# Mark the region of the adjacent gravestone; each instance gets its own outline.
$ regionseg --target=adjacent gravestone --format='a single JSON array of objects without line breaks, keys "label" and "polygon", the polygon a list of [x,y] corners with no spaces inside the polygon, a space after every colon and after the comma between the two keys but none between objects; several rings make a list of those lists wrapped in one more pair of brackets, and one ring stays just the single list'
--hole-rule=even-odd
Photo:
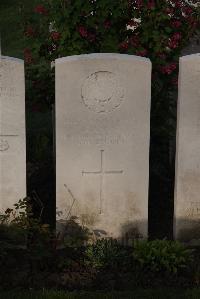
[{"label": "adjacent gravestone", "polygon": [[23,199],[26,195],[26,160],[25,137],[25,97],[24,74],[24,66],[23,61],[13,58],[0,56],[0,213],[4,212],[7,208],[12,208],[15,203],[20,199]]},{"label": "adjacent gravestone", "polygon": [[200,240],[200,54],[195,54],[183,57],[180,60],[179,89],[178,112],[177,135],[177,146],[176,169],[175,204],[175,215],[174,234],[175,238],[187,242],[196,240]]},{"label": "adjacent gravestone", "polygon": [[149,142],[150,118],[151,63],[148,59],[130,55],[110,54],[91,54],[56,59],[56,159],[57,187],[57,217],[58,223],[65,223],[70,217],[75,216],[81,225],[85,225],[93,230],[97,236],[120,237],[124,236],[133,237],[147,237],[148,207]]}]

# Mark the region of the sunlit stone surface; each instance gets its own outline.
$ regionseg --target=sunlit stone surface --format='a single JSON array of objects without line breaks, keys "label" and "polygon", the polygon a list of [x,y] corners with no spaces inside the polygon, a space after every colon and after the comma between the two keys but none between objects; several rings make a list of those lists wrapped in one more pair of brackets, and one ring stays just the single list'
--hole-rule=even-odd
[{"label": "sunlit stone surface", "polygon": [[15,203],[20,199],[23,199],[26,195],[26,159],[25,136],[25,97],[24,74],[24,64],[22,60],[2,56],[0,59],[0,214],[8,208],[12,208]]},{"label": "sunlit stone surface", "polygon": [[175,211],[174,234],[176,239],[182,240],[188,242],[200,242],[200,54],[194,54],[192,55],[185,56],[180,59],[179,88],[178,111],[177,133],[176,166],[175,203]]},{"label": "sunlit stone surface", "polygon": [[150,114],[151,64],[148,59],[129,55],[111,54],[91,54],[56,59],[56,162],[57,184],[57,210],[58,230],[71,216],[75,216],[80,224],[89,227],[97,237],[143,237],[147,237],[148,205],[149,142],[150,126]]}]

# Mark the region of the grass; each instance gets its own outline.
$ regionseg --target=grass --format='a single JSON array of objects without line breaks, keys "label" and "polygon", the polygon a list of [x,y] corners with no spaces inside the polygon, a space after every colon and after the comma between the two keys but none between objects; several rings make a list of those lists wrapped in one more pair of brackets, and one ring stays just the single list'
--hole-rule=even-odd
[{"label": "grass", "polygon": [[102,292],[73,292],[55,291],[31,292],[22,293],[12,292],[4,293],[0,293],[0,299],[93,299],[91,298],[100,299],[200,299],[200,289],[185,290],[179,289],[181,290],[175,289],[156,289],[152,290],[146,289],[148,290],[137,290],[134,292],[112,292],[108,293]]}]

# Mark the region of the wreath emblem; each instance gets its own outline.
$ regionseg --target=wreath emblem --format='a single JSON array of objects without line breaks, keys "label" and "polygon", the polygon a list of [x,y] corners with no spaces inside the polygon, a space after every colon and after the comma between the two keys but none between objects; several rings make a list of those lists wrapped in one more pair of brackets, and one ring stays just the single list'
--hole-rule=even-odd
[{"label": "wreath emblem", "polygon": [[124,92],[117,77],[111,72],[105,71],[100,71],[92,74],[86,79],[82,87],[82,97],[84,105],[89,109],[94,112],[99,113],[103,113],[110,112],[114,110],[121,105],[124,98]]}]

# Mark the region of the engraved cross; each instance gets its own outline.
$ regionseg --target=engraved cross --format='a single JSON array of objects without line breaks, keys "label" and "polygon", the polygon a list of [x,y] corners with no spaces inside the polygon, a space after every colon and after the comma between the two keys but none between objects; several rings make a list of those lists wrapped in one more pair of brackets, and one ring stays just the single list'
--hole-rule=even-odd
[{"label": "engraved cross", "polygon": [[104,150],[101,150],[100,153],[101,154],[100,161],[100,170],[96,171],[82,171],[82,175],[100,175],[100,189],[99,194],[100,206],[99,213],[102,214],[103,210],[103,204],[104,200],[103,195],[104,175],[115,174],[122,174],[123,172],[123,170],[105,170],[104,163]]}]

